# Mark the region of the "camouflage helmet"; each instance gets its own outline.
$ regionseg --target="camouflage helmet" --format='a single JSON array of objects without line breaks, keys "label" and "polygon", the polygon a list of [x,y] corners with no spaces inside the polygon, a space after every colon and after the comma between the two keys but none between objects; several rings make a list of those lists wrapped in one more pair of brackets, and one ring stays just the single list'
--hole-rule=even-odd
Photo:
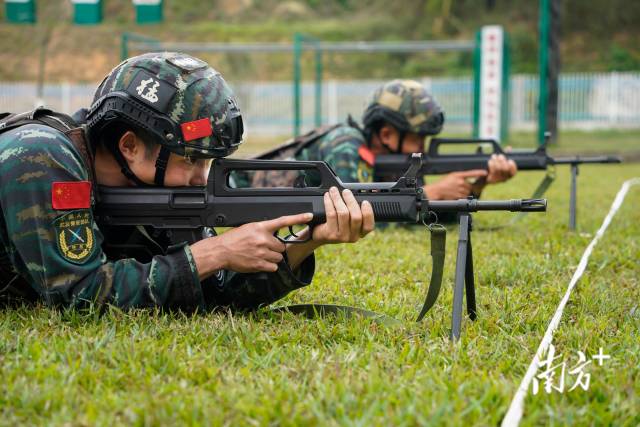
[{"label": "camouflage helmet", "polygon": [[[87,127],[90,140],[98,139],[104,129],[112,123],[123,123],[144,132],[162,147],[156,166],[160,171],[160,178],[156,173],[156,183],[162,185],[166,163],[170,152],[186,157],[205,158],[223,157],[232,154],[242,142],[243,126],[241,114],[235,98],[230,88],[220,74],[203,61],[191,56],[179,53],[162,52],[144,54],[127,59],[112,70],[105,78],[96,91],[92,105],[87,114]],[[122,167],[122,159],[118,159],[119,150],[113,150]]]},{"label": "camouflage helmet", "polygon": [[385,122],[390,124],[403,133],[414,133],[424,136],[438,134],[442,129],[444,121],[444,112],[433,96],[428,93],[422,84],[412,80],[402,80],[396,79],[385,84],[376,90],[363,115],[363,123],[365,127],[369,128],[376,123]]}]

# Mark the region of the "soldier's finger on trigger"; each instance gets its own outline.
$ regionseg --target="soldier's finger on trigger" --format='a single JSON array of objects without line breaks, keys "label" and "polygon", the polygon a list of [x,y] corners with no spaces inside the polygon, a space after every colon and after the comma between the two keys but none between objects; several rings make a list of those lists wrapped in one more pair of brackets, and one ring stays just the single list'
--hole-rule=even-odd
[{"label": "soldier's finger on trigger", "polygon": [[285,227],[307,223],[309,221],[314,217],[311,213],[302,213],[300,214],[284,216],[270,220],[264,221],[262,222],[265,227],[271,231],[275,231]]},{"label": "soldier's finger on trigger", "polygon": [[463,179],[467,184],[472,185],[474,185],[478,180],[478,178],[474,177],[467,177]]}]

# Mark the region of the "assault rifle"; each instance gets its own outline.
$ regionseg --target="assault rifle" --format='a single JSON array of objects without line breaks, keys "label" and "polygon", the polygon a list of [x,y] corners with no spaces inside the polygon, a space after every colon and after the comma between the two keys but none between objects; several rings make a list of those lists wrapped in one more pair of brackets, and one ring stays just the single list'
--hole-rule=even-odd
[{"label": "assault rifle", "polygon": [[[483,201],[472,199],[445,201],[431,201],[424,198],[423,190],[418,184],[417,175],[422,165],[421,154],[411,156],[409,169],[397,182],[377,183],[342,183],[326,163],[317,161],[287,161],[215,159],[206,187],[145,188],[141,187],[100,187],[96,215],[98,223],[109,227],[142,225],[170,231],[173,244],[184,242],[192,243],[200,239],[202,227],[234,227],[248,223],[272,219],[282,216],[308,212],[314,215],[308,226],[312,227],[325,222],[323,196],[333,185],[339,189],[350,189],[359,203],[366,200],[371,203],[376,221],[412,223],[426,222],[441,212],[458,212],[460,217],[460,229],[452,326],[452,338],[459,338],[462,307],[463,285],[466,286],[468,313],[473,320],[476,316],[475,295],[470,237],[472,212],[492,210],[538,212],[546,210],[546,199],[519,199],[500,201]],[[303,174],[312,173],[320,177],[320,186],[306,187],[300,179],[295,187],[257,188],[234,188],[230,178],[235,171],[268,171],[272,170],[299,171]],[[430,230],[442,239],[434,250],[434,242],[437,238],[432,238],[432,253],[434,260],[434,270],[428,296],[420,316],[424,315],[433,304],[438,295],[442,276],[442,265],[436,266],[435,261],[444,264],[444,228],[431,225]],[[297,241],[282,240],[292,244]]]},{"label": "assault rifle", "polygon": [[[545,170],[556,165],[571,165],[571,179],[569,225],[571,229],[576,229],[576,210],[578,165],[586,164],[621,163],[621,159],[617,156],[592,156],[550,157],[545,148],[551,135],[548,131],[545,135],[545,143],[535,150],[527,151],[505,152],[495,139],[465,139],[439,138],[431,140],[427,151],[424,155],[424,161],[419,172],[420,176],[427,175],[444,174],[457,171],[464,171],[476,169],[485,169],[492,154],[502,154],[515,162],[519,170]],[[408,156],[404,154],[385,154],[376,156],[374,167],[374,179],[379,180],[390,175],[396,176],[406,170],[408,162]],[[474,144],[478,147],[477,153],[468,154],[444,154],[440,152],[441,146],[446,145],[464,145]],[[556,177],[553,173],[548,173],[534,193],[533,198],[540,198]],[[489,152],[484,152],[483,147],[489,147]]]}]

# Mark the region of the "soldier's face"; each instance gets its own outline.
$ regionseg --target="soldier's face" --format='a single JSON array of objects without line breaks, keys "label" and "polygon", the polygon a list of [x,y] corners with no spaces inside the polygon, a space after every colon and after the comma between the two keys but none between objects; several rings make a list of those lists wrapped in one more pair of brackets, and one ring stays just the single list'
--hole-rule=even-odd
[{"label": "soldier's face", "polygon": [[[407,154],[419,152],[423,152],[425,144],[425,137],[419,135],[415,133],[405,133],[402,145],[402,152]],[[400,142],[400,133],[392,126],[383,126],[379,133],[380,142],[385,145],[393,152],[397,152]]]},{"label": "soldier's face", "polygon": [[[208,176],[212,165],[212,159],[193,159],[180,156],[172,153],[169,159],[165,176],[165,186],[171,187],[174,186],[202,186],[206,185]],[[154,170],[155,168],[155,160],[154,162]]]},{"label": "soldier's face", "polygon": [[[212,159],[200,159],[184,157],[171,153],[168,160],[165,175],[164,185],[168,187],[181,186],[201,186],[206,185],[208,176],[212,163]],[[132,133],[128,131],[120,142],[120,148],[132,171],[136,176],[144,182],[153,185],[156,171],[155,165],[161,147],[158,144],[151,153],[144,146],[144,142]]]},{"label": "soldier's face", "polygon": [[422,152],[424,151],[425,141],[425,137],[419,135],[415,133],[408,133],[405,134],[402,146],[402,152],[407,154],[411,153]]}]

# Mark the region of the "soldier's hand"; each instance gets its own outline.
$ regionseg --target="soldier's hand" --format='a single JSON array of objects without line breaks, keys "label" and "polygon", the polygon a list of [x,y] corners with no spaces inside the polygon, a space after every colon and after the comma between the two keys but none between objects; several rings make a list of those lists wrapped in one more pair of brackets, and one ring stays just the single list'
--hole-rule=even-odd
[{"label": "soldier's hand", "polygon": [[433,184],[425,185],[424,189],[428,199],[433,200],[453,200],[468,197],[471,193],[473,184],[477,181],[484,179],[488,173],[486,170],[478,169],[469,171],[453,172],[448,174],[439,181]]},{"label": "soldier's hand", "polygon": [[283,253],[286,249],[284,244],[273,235],[277,230],[291,226],[304,224],[310,221],[313,216],[310,212],[296,215],[286,216],[271,220],[247,224],[228,231],[220,235],[199,241],[190,246],[201,278],[206,277],[216,270],[227,269],[238,272],[246,273],[263,271],[268,272],[275,272],[278,268],[277,264],[283,259]]},{"label": "soldier's hand", "polygon": [[326,216],[326,223],[314,227],[312,239],[318,244],[355,242],[373,230],[375,223],[373,211],[371,204],[365,200],[360,206],[351,191],[347,189],[343,190],[342,195],[336,187],[332,187],[329,192],[324,194],[324,204]]},{"label": "soldier's hand", "polygon": [[506,181],[513,177],[517,172],[517,166],[513,160],[507,158],[501,154],[499,155],[493,154],[488,163],[488,173],[486,181],[489,184],[497,183]]}]

